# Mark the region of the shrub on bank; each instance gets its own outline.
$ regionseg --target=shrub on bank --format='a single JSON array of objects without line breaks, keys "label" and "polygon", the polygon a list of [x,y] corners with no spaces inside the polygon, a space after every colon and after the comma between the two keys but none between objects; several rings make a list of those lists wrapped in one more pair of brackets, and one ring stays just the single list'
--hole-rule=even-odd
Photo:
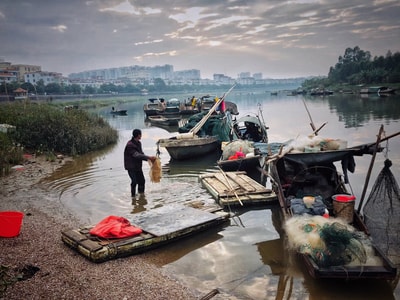
[{"label": "shrub on bank", "polygon": [[116,142],[118,138],[118,133],[105,120],[98,116],[89,114],[85,111],[77,109],[62,110],[46,104],[37,104],[25,102],[23,103],[9,103],[0,105],[0,123],[10,124],[15,126],[16,130],[7,134],[12,141],[7,149],[1,149],[0,157],[16,144],[19,144],[33,153],[60,153],[73,156],[86,153],[103,148]]}]

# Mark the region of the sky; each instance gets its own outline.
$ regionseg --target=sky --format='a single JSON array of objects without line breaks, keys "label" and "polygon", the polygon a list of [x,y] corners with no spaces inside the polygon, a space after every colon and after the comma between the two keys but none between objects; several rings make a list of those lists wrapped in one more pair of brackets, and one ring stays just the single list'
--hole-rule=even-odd
[{"label": "sky", "polygon": [[43,71],[59,72],[66,76],[71,73],[89,70],[137,65],[142,66],[173,65],[175,71],[198,69],[202,78],[211,78],[216,73],[236,78],[240,72],[262,73],[264,78],[288,78],[308,76],[327,76],[330,67],[338,63],[338,57],[344,54],[346,48],[358,46],[363,50],[371,53],[372,57],[386,55],[389,50],[393,53],[400,51],[400,0],[394,0],[232,0],[45,0],[0,0],[0,59],[15,64],[41,65]]}]

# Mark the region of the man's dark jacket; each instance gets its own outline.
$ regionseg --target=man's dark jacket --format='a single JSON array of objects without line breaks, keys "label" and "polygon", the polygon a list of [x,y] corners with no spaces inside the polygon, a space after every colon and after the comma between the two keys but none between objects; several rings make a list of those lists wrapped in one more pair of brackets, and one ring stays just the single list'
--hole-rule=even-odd
[{"label": "man's dark jacket", "polygon": [[142,147],[141,142],[136,140],[132,138],[126,145],[124,152],[124,166],[126,170],[133,170],[137,171],[142,169],[142,161],[144,160],[148,161],[149,157],[145,155],[142,149]]}]

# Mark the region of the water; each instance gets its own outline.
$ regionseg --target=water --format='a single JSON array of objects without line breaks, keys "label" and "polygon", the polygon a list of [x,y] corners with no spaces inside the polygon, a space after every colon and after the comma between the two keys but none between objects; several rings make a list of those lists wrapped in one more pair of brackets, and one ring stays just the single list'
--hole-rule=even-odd
[{"label": "water", "polygon": [[[234,209],[237,215],[225,225],[156,250],[165,262],[164,268],[170,271],[178,278],[203,295],[216,288],[222,292],[213,299],[226,299],[228,294],[233,299],[375,299],[400,299],[400,288],[381,281],[362,282],[318,281],[310,278],[291,256],[286,253],[279,235],[279,209],[259,208]],[[116,108],[128,110],[128,116],[113,116],[109,114],[111,106],[94,111],[108,120],[119,132],[119,143],[108,149],[80,157],[54,174],[48,181],[48,185],[59,192],[61,202],[89,224],[93,224],[112,214],[123,216],[171,203],[183,203],[195,201],[211,204],[216,200],[199,184],[198,175],[216,170],[215,162],[218,157],[201,158],[186,162],[169,162],[169,154],[161,147],[161,159],[163,166],[163,177],[160,183],[151,183],[148,176],[149,166],[144,162],[144,172],[147,179],[145,199],[132,201],[130,195],[129,178],[123,167],[123,149],[134,128],[141,128],[143,132],[142,141],[144,152],[153,156],[157,150],[156,141],[161,138],[168,138],[175,134],[164,129],[150,126],[145,120],[142,108],[146,98],[135,102],[121,104]],[[383,123],[386,135],[400,131],[400,96],[362,98],[358,95],[337,95],[326,97],[315,97],[289,96],[282,91],[276,97],[264,92],[233,92],[227,98],[237,104],[241,116],[251,113],[257,113],[259,104],[266,123],[269,127],[269,141],[280,142],[311,133],[310,118],[305,107],[304,100],[313,122],[317,128],[327,122],[320,132],[319,136],[347,140],[349,147],[376,141],[379,128]],[[377,154],[368,187],[369,191],[387,156],[393,163],[392,172],[399,179],[400,153],[400,135],[382,144],[389,147],[389,151]],[[351,188],[359,201],[372,156],[356,157],[356,172],[349,175]]]}]

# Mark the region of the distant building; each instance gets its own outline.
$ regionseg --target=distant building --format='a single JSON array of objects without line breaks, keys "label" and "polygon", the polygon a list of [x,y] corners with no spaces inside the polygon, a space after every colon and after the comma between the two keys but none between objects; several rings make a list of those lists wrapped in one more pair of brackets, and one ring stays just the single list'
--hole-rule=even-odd
[{"label": "distant building", "polygon": [[252,77],[256,80],[261,80],[263,77],[262,73],[254,73]]},{"label": "distant building", "polygon": [[18,76],[17,76],[16,72],[2,71],[0,69],[0,84],[5,83],[10,83],[14,82],[18,80]]},{"label": "distant building", "polygon": [[19,64],[16,64],[12,65],[12,67],[17,69],[18,75],[18,80],[20,81],[24,81],[25,77],[24,78],[25,74],[30,73],[37,72],[41,72],[41,66],[33,65]]},{"label": "distant building", "polygon": [[38,72],[26,73],[24,76],[24,81],[30,83],[34,85],[36,85],[38,81],[42,80],[44,84],[45,85],[46,85],[50,83],[67,84],[65,77],[64,79],[61,73],[51,72],[40,71]]},{"label": "distant building", "polygon": [[250,72],[241,72],[238,76],[239,79],[249,78],[251,77]]}]

